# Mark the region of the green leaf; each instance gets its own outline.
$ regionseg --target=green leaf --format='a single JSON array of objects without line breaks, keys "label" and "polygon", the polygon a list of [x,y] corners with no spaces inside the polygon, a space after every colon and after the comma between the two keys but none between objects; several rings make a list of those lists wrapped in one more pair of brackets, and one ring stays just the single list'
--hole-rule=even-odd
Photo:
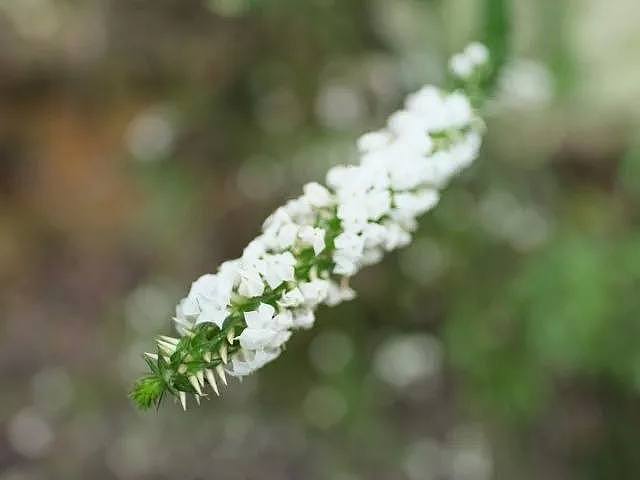
[{"label": "green leaf", "polygon": [[130,398],[134,401],[139,408],[143,410],[147,410],[154,405],[158,406],[161,399],[166,389],[164,381],[159,376],[151,375],[138,380],[130,394]]}]

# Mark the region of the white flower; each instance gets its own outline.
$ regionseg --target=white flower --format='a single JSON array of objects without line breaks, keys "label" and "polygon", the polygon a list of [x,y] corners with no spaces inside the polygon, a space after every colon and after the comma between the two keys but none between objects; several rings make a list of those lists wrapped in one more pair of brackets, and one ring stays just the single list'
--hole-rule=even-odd
[{"label": "white flower", "polygon": [[309,282],[303,282],[299,284],[299,288],[305,300],[305,304],[309,307],[314,307],[324,301],[328,293],[329,287],[329,281],[320,279],[316,279]]},{"label": "white flower", "polygon": [[263,349],[265,350],[250,351],[241,350],[238,354],[233,356],[231,362],[231,367],[226,371],[231,375],[237,377],[246,376],[261,368],[266,364],[272,361],[278,357],[280,353],[280,349]]},{"label": "white flower", "polygon": [[214,299],[217,295],[218,279],[215,274],[207,274],[203,275],[193,282],[187,298],[188,301],[194,305],[191,311],[198,311],[198,302],[202,299]]},{"label": "white flower", "polygon": [[238,289],[238,293],[243,296],[252,298],[263,294],[265,286],[263,281],[255,264],[247,264],[240,268],[239,272],[240,276],[240,281]]},{"label": "white flower", "polygon": [[307,184],[303,187],[304,197],[312,206],[317,207],[326,207],[332,204],[332,196],[330,192],[323,186],[316,182],[312,182]]},{"label": "white flower", "polygon": [[389,128],[398,138],[401,146],[410,146],[415,152],[423,154],[429,153],[432,147],[432,142],[428,134],[428,124],[425,117],[417,114],[410,110],[402,110],[392,115],[389,120]]},{"label": "white flower", "polygon": [[333,256],[333,260],[335,265],[333,271],[336,275],[352,276],[357,272],[358,268],[357,261],[351,256],[345,254],[341,252],[335,252]]},{"label": "white flower", "polygon": [[473,42],[467,46],[464,51],[466,55],[476,66],[481,65],[489,61],[489,52],[488,48],[484,45],[478,42]]},{"label": "white flower", "polygon": [[294,224],[288,224],[281,227],[276,236],[275,241],[277,248],[284,250],[293,246],[298,234],[299,227]]},{"label": "white flower", "polygon": [[439,110],[442,105],[442,94],[441,90],[433,86],[428,85],[423,87],[416,92],[409,95],[405,103],[406,108],[410,111],[424,118],[432,114],[434,110]]},{"label": "white flower", "polygon": [[459,53],[450,58],[449,66],[450,70],[458,77],[465,79],[469,77],[473,73],[474,69],[474,64],[473,60],[463,53]]},{"label": "white flower", "polygon": [[357,270],[359,261],[362,255],[364,247],[364,238],[357,234],[349,231],[345,231],[335,238],[334,243],[336,249],[333,255],[333,259],[335,264],[334,273],[341,275],[352,276]]},{"label": "white flower", "polygon": [[218,327],[222,327],[225,319],[229,316],[230,312],[228,308],[211,302],[206,302],[202,304],[201,311],[196,321],[196,324],[205,323],[215,323]]},{"label": "white flower", "polygon": [[367,133],[363,135],[358,139],[357,144],[358,149],[361,153],[365,153],[373,151],[382,148],[386,146],[391,142],[392,138],[391,133],[383,130],[379,131]]},{"label": "white flower", "polygon": [[[417,220],[413,215],[408,215],[401,211],[396,209],[392,212],[390,216],[390,220],[387,224],[393,223],[401,229],[410,234],[416,230],[418,226]],[[389,232],[387,232],[387,238],[385,241],[385,246],[388,240]],[[407,243],[411,241],[411,236],[409,235]],[[398,246],[404,246],[404,242],[403,244]]]},{"label": "white flower", "polygon": [[364,247],[364,240],[362,236],[346,231],[339,235],[334,239],[334,243],[336,250],[353,257],[356,258],[360,256]]},{"label": "white flower", "polygon": [[447,128],[460,128],[469,124],[473,118],[473,111],[467,96],[460,92],[454,92],[447,97],[445,101],[445,107],[447,110]]},{"label": "white flower", "polygon": [[301,241],[305,244],[312,246],[314,250],[315,255],[320,254],[325,248],[325,230],[321,228],[316,228],[309,226],[303,226],[299,231],[298,235]]},{"label": "white flower", "polygon": [[464,51],[455,55],[450,59],[449,66],[450,69],[454,75],[462,79],[468,79],[476,70],[476,69],[487,62],[489,58],[489,52],[486,46],[477,42],[473,42],[466,47]]},{"label": "white flower", "polygon": [[312,327],[314,323],[315,319],[315,315],[312,309],[304,309],[302,310],[297,310],[293,312],[293,323],[295,327],[299,328],[308,329]]},{"label": "white flower", "polygon": [[390,222],[385,225],[387,229],[387,237],[385,241],[385,248],[389,251],[406,246],[411,242],[411,235],[397,224],[392,222]]},{"label": "white flower", "polygon": [[349,301],[355,298],[356,292],[346,284],[339,284],[333,281],[329,281],[329,284],[326,299],[325,297],[324,303],[329,306],[335,306],[345,301]]},{"label": "white flower", "polygon": [[364,250],[363,254],[360,260],[360,264],[363,266],[367,266],[375,264],[380,262],[384,255],[384,251],[380,248],[369,248]]},{"label": "white flower", "polygon": [[286,252],[279,254],[265,254],[259,265],[259,271],[265,281],[271,289],[275,289],[285,281],[294,281],[294,268],[296,260],[291,252]]},{"label": "white flower", "polygon": [[426,136],[425,124],[422,118],[409,110],[401,110],[396,112],[389,117],[388,124],[389,130],[398,136],[406,135],[407,136],[411,136],[415,135]]},{"label": "white flower", "polygon": [[445,96],[438,90],[431,87],[425,87],[409,97],[406,103],[409,115],[405,114],[401,117],[395,120],[396,128],[411,131],[417,126],[410,126],[421,124],[425,132],[441,132],[467,125],[473,118],[471,107],[467,97],[462,92],[455,92]]},{"label": "white flower", "polygon": [[441,189],[458,170],[460,166],[456,156],[449,150],[443,150],[435,153],[426,159],[425,167],[429,172],[425,183]]},{"label": "white flower", "polygon": [[356,231],[361,229],[368,220],[377,220],[388,212],[391,207],[391,196],[388,190],[374,190],[364,192],[352,191],[340,195],[340,202],[337,213],[338,217],[343,223],[347,229]]},{"label": "white flower", "polygon": [[362,236],[364,243],[365,248],[377,247],[383,243],[386,237],[387,231],[385,227],[379,223],[369,222],[365,227],[362,232]]},{"label": "white flower", "polygon": [[296,287],[291,290],[285,292],[278,303],[282,308],[298,307],[304,303],[305,299],[302,293],[299,288]]},{"label": "white flower", "polygon": [[249,262],[254,261],[259,258],[266,253],[267,248],[261,236],[260,236],[255,239],[251,241],[243,251],[242,258],[243,262]]},{"label": "white flower", "polygon": [[283,208],[280,208],[265,221],[263,228],[263,233],[262,238],[266,246],[274,250],[281,251],[292,247],[296,239],[299,227],[298,225],[294,223],[289,215]]},{"label": "white flower", "polygon": [[414,193],[399,193],[394,196],[394,200],[395,206],[399,213],[404,217],[415,217],[425,213],[436,205],[439,199],[438,191],[427,189]]},{"label": "white flower", "polygon": [[428,162],[423,156],[406,156],[388,165],[388,171],[390,183],[394,190],[408,190],[413,189],[425,182],[429,175]]},{"label": "white flower", "polygon": [[273,319],[274,325],[277,330],[282,331],[290,329],[294,327],[293,316],[292,312],[290,310],[282,309]]},{"label": "white flower", "polygon": [[291,334],[286,328],[282,326],[278,318],[274,318],[275,308],[269,304],[261,303],[256,311],[245,312],[244,316],[247,326],[237,338],[243,349],[250,350],[258,350],[268,348],[278,348],[287,341]]},{"label": "white flower", "polygon": [[327,175],[327,182],[337,193],[339,200],[345,196],[354,195],[366,192],[371,189],[381,190],[388,187],[388,180],[384,174],[384,170],[371,165],[361,165],[359,166],[335,166],[330,169]]},{"label": "white flower", "polygon": [[239,272],[242,263],[240,259],[224,261],[220,266],[218,272],[218,276],[222,279],[227,282],[233,287],[237,285],[240,279]]},{"label": "white flower", "polygon": [[265,232],[271,229],[275,231],[279,230],[282,226],[293,223],[291,216],[287,213],[286,208],[280,207],[265,220],[263,224],[263,231]]},{"label": "white flower", "polygon": [[463,139],[457,142],[446,152],[442,152],[444,157],[446,157],[449,164],[448,169],[449,177],[452,175],[469,166],[477,156],[480,145],[480,136],[475,132],[470,132],[463,137]]},{"label": "white flower", "polygon": [[176,310],[176,318],[189,322],[194,318],[196,323],[214,323],[221,326],[229,313],[228,308],[230,302],[230,298],[234,284],[234,279],[229,276],[225,276],[218,274],[205,274],[194,282],[187,297],[181,300]]},{"label": "white flower", "polygon": [[200,307],[197,295],[189,295],[182,299],[179,304],[178,307],[179,312],[177,312],[177,316],[194,316],[198,315],[200,311]]},{"label": "white flower", "polygon": [[301,197],[294,199],[288,201],[283,208],[293,221],[299,225],[310,224],[315,220],[315,213],[312,205],[305,196],[301,196]]},{"label": "white flower", "polygon": [[343,228],[356,232],[361,230],[366,224],[369,217],[367,206],[363,200],[366,195],[362,195],[358,197],[352,197],[340,203],[337,210],[337,216],[342,222]]},{"label": "white flower", "polygon": [[186,324],[193,324],[193,317],[199,313],[199,306],[194,302],[189,301],[187,297],[181,299],[177,305],[175,310],[176,312],[175,316],[177,320],[181,321]]},{"label": "white flower", "polygon": [[367,219],[374,220],[378,220],[384,215],[388,213],[391,207],[391,196],[389,190],[381,190],[379,191],[372,191],[366,194],[362,199],[362,201],[366,209],[367,215]]},{"label": "white flower", "polygon": [[447,110],[444,101],[444,94],[438,89],[432,86],[428,86],[421,89],[408,97],[406,104],[408,110],[421,118],[426,132],[438,132],[448,129]]},{"label": "white flower", "polygon": [[335,190],[347,185],[352,174],[352,170],[358,167],[354,166],[337,165],[329,169],[326,176],[326,181],[329,186]]}]

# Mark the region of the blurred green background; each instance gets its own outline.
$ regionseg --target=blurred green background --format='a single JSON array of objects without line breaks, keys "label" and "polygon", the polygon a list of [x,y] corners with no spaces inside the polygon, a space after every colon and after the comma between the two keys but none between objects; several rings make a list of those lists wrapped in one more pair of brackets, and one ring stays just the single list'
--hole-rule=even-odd
[{"label": "blurred green background", "polygon": [[[0,0],[0,480],[149,479],[328,479],[343,480],[636,479],[640,474],[640,217],[640,33],[638,0],[511,0]],[[336,163],[356,161],[355,138],[368,129],[378,128],[408,92],[426,82],[444,83],[447,56],[472,39],[488,39],[508,59],[493,100],[486,107],[488,131],[481,159],[447,189],[438,208],[424,219],[413,244],[356,277],[357,300],[333,309],[321,309],[315,329],[295,334],[283,357],[200,408],[183,413],[169,401],[157,412],[138,413],[125,396],[132,382],[145,369],[140,353],[151,348],[153,334],[170,332],[171,309],[193,280],[225,259],[237,257],[270,211]]]}]

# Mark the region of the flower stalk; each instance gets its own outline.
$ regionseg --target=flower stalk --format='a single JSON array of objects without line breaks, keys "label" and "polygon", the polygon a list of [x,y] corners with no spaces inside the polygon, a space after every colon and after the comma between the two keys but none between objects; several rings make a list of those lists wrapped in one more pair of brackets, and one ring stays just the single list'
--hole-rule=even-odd
[{"label": "flower stalk", "polygon": [[348,279],[362,268],[380,261],[385,253],[408,244],[417,225],[417,218],[435,206],[439,199],[439,192],[452,177],[471,164],[478,154],[484,124],[476,112],[482,94],[480,86],[488,71],[488,52],[481,44],[473,44],[451,60],[454,90],[449,92],[428,86],[409,96],[404,109],[391,116],[385,129],[363,135],[358,141],[361,164],[332,167],[327,176],[327,187],[314,182],[305,186],[303,195],[275,211],[265,222],[261,234],[246,247],[241,258],[222,263],[217,273],[204,275],[194,282],[188,295],[177,305],[174,321],[179,337],[161,336],[157,338],[155,351],[143,356],[150,372],[135,384],[130,396],[141,410],[159,406],[165,396],[172,395],[186,410],[188,397],[193,397],[197,403],[212,392],[218,395],[227,383],[227,375],[237,377],[248,375],[279,356],[294,330],[313,326],[317,305],[324,304],[331,306],[356,297]]}]

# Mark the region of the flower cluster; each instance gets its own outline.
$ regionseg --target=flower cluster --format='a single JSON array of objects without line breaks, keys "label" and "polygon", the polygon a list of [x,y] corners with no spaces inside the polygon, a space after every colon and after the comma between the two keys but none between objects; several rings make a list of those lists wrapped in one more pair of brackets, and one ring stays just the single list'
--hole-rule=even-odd
[{"label": "flower cluster", "polygon": [[454,75],[462,79],[467,79],[472,76],[475,72],[486,66],[489,58],[489,50],[482,44],[475,42],[468,45],[463,52],[457,54],[451,57],[449,65],[450,69]]},{"label": "flower cluster", "polygon": [[[357,142],[361,160],[358,165],[340,165],[329,169],[325,186],[315,182],[305,185],[301,196],[278,208],[264,223],[261,234],[245,248],[240,258],[222,263],[216,274],[206,274],[194,282],[189,293],[176,308],[175,323],[181,338],[162,337],[157,340],[158,352],[146,354],[152,374],[138,382],[132,396],[140,406],[146,407],[159,402],[165,392],[175,394],[186,409],[186,394],[192,394],[198,402],[207,384],[218,394],[218,381],[226,382],[226,374],[242,378],[279,356],[294,330],[313,327],[317,305],[324,304],[332,306],[355,297],[348,280],[363,267],[380,261],[385,253],[409,244],[419,216],[433,208],[439,202],[439,191],[451,178],[477,158],[483,125],[464,90],[448,92],[427,85],[407,98],[404,108],[392,115],[384,129],[364,134]],[[476,68],[488,60],[486,48],[473,43],[461,55]],[[459,68],[454,68],[454,74],[460,76]]]}]

